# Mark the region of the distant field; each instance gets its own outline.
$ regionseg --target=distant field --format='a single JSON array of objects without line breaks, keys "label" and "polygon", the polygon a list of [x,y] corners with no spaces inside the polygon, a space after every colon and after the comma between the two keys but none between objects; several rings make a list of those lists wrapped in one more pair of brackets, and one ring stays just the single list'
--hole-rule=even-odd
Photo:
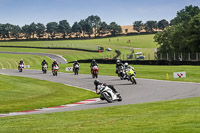
[{"label": "distant field", "polygon": [[[100,46],[105,48],[110,48],[113,50],[108,52],[106,51],[100,54],[80,51],[68,50],[37,50],[40,51],[54,53],[58,53],[64,56],[68,61],[72,61],[81,59],[106,58],[112,58],[116,55],[115,50],[120,50],[121,52],[121,56],[117,59],[122,59],[126,60],[127,58],[127,54],[131,54],[131,53],[134,48],[134,52],[141,52],[145,55],[147,60],[151,59],[152,61],[154,58],[154,54],[156,46],[156,44],[153,39],[154,35],[154,34],[150,35],[125,36],[108,38],[97,39],[79,40],[69,40],[49,41],[22,41],[4,42],[0,42],[0,46],[25,46],[46,47],[50,47],[71,48],[79,48],[84,49],[97,50],[99,45]],[[0,51],[4,51],[7,49],[5,48],[0,47]],[[20,49],[16,49],[13,51],[23,51]],[[27,52],[32,51],[31,49],[25,50]],[[9,51],[8,47],[7,50]]]},{"label": "distant field", "polygon": [[[109,38],[97,39],[79,40],[68,40],[50,41],[23,41],[5,42],[0,42],[0,47],[1,45],[12,46],[29,46],[46,47],[64,47],[75,48],[92,49],[97,50],[97,47],[100,46],[107,48],[108,47],[113,48],[113,49],[126,47],[137,48],[156,48],[156,44],[153,39],[154,35],[155,34],[150,34],[152,35],[146,35],[128,36],[115,37]],[[131,40],[130,41],[130,42],[127,41]]]}]

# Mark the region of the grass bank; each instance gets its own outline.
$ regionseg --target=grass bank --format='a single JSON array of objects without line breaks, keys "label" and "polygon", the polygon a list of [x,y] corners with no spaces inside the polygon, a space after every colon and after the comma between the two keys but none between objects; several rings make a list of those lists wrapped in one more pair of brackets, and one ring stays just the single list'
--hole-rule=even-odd
[{"label": "grass bank", "polygon": [[60,132],[58,133],[75,132],[100,133],[107,132],[111,133],[115,132],[119,133],[124,132],[130,133],[135,132],[145,133],[166,132],[174,133],[181,132],[188,132],[193,133],[200,132],[200,124],[199,120],[200,114],[200,104],[199,102],[200,98],[192,98],[186,99],[169,101],[148,103],[131,105],[118,106],[86,110],[69,112],[65,112],[46,114],[33,115],[29,115],[9,117],[2,117],[0,122],[1,126],[0,131],[3,133],[13,132],[18,133],[23,133],[27,132],[31,133],[38,132],[43,133]]},{"label": "grass bank", "polygon": [[47,81],[21,77],[12,76],[0,75],[0,113],[4,113],[20,111],[28,110],[37,109],[44,107],[49,107],[67,104],[76,102],[87,99],[96,97],[97,95],[93,92],[78,88],[64,85],[65,84],[56,83]]}]

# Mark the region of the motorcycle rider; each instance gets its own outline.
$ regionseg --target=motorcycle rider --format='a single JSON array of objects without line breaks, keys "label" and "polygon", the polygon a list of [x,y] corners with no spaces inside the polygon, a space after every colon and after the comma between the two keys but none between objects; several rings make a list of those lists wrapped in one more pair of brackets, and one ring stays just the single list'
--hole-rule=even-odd
[{"label": "motorcycle rider", "polygon": [[42,70],[43,72],[43,67],[46,63],[48,69],[48,64],[44,58],[41,64],[42,66]]},{"label": "motorcycle rider", "polygon": [[110,89],[114,90],[112,91],[118,95],[119,94],[116,89],[115,89],[113,85],[108,85],[105,83],[100,83],[98,79],[97,79],[95,80],[94,81],[95,89],[97,94],[98,94],[97,90],[98,92],[98,85],[102,85],[106,87],[107,85]]},{"label": "motorcycle rider", "polygon": [[80,65],[76,59],[73,65],[73,73],[75,69],[76,64],[77,65],[80,67]]},{"label": "motorcycle rider", "polygon": [[[133,73],[136,74],[134,67],[133,67],[129,65],[128,65],[127,61],[124,65],[124,69],[126,73],[127,69],[131,69],[135,72]],[[125,79],[128,79],[127,73],[125,76]]]},{"label": "motorcycle rider", "polygon": [[55,65],[56,67],[56,64],[59,68],[59,66],[56,60],[54,60],[52,64],[52,71]]},{"label": "motorcycle rider", "polygon": [[91,74],[92,72],[92,68],[95,66],[99,67],[98,66],[98,65],[94,59],[93,59],[90,66],[91,70]]},{"label": "motorcycle rider", "polygon": [[123,62],[122,64],[120,60],[117,60],[116,63],[116,74],[118,74],[118,70],[122,65],[123,67]]},{"label": "motorcycle rider", "polygon": [[19,70],[20,66],[20,65],[24,65],[23,59],[21,57],[18,68]]}]

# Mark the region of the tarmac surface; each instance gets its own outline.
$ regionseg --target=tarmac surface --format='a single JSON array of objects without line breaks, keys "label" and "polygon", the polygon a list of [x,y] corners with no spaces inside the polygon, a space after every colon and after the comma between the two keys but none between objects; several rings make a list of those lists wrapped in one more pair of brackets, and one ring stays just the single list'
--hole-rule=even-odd
[{"label": "tarmac surface", "polygon": [[[67,111],[82,110],[86,109],[106,107],[111,106],[115,106],[131,104],[143,103],[159,101],[164,101],[177,99],[181,99],[195,97],[200,97],[200,83],[183,82],[165,81],[160,80],[144,79],[137,79],[137,84],[135,85],[130,82],[126,80],[121,80],[116,76],[103,76],[99,75],[99,80],[101,82],[113,85],[116,89],[121,95],[123,100],[120,102],[107,103],[106,101],[96,100],[96,102],[92,102],[87,104],[81,104],[78,106],[74,106],[63,108],[46,109],[38,111],[34,111],[25,113],[23,114],[36,114],[45,113],[60,112]],[[93,82],[95,82],[91,75],[87,75],[83,74],[75,75],[71,73],[64,73],[58,72],[58,76],[53,76],[51,72],[49,71],[45,74],[38,70],[33,70],[27,69],[20,73],[16,70],[4,69],[5,70],[0,70],[0,74],[19,76],[27,77],[61,83],[67,85],[73,86],[90,90],[95,91]],[[19,114],[12,114],[15,115],[21,115]]]}]

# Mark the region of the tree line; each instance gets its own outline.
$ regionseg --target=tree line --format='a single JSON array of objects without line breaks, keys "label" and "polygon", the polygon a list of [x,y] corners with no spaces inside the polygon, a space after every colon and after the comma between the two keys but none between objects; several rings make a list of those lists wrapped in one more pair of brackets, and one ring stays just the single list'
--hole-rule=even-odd
[{"label": "tree line", "polygon": [[[74,23],[71,27],[67,20],[62,20],[58,22],[60,23],[54,22],[50,22],[45,25],[41,23],[34,23],[34,22],[29,25],[25,25],[21,27],[20,26],[7,23],[8,24],[0,24],[0,39],[12,39],[10,38],[18,39],[22,38],[31,39],[36,39],[36,38],[40,39],[45,37],[48,36],[47,38],[52,39],[56,38],[56,35],[62,36],[62,38],[66,38],[77,37],[77,38],[82,37],[91,37],[92,34],[95,37],[110,35],[114,36],[122,33],[122,27],[115,22],[111,22],[110,25],[103,21],[100,20],[102,19],[98,16],[91,15],[85,19],[82,19],[78,22],[74,22]],[[140,21],[135,21],[133,24],[133,29],[140,33],[143,29],[147,32],[155,32],[153,31],[159,29],[163,30],[165,27],[169,26],[169,22],[164,19],[158,22],[156,21],[148,21],[144,24]]]},{"label": "tree line", "polygon": [[122,31],[121,26],[116,23],[117,22],[112,22],[109,24],[105,23],[107,22],[102,22],[100,17],[92,15],[88,17],[88,18],[80,20],[79,22],[74,22],[74,23],[71,27],[67,20],[62,20],[58,22],[60,23],[54,22],[50,22],[45,25],[41,23],[34,23],[34,22],[29,25],[25,25],[21,27],[17,25],[13,25],[8,23],[6,24],[0,24],[0,37],[1,39],[6,38],[13,38],[17,39],[25,37],[27,39],[32,39],[44,37],[46,33],[49,36],[47,37],[52,39],[56,37],[56,33],[62,36],[62,38],[71,37],[74,35],[76,37],[86,36],[91,37],[91,35],[94,35],[95,37],[110,34],[114,36],[121,33]]},{"label": "tree line", "polygon": [[188,6],[187,6],[183,9],[177,12],[177,14],[175,18],[170,21],[170,26],[166,28],[161,32],[159,32],[155,35],[154,39],[156,43],[157,42],[159,46],[158,51],[158,53],[199,53],[200,51],[200,10],[198,6],[194,6],[190,5]]}]

